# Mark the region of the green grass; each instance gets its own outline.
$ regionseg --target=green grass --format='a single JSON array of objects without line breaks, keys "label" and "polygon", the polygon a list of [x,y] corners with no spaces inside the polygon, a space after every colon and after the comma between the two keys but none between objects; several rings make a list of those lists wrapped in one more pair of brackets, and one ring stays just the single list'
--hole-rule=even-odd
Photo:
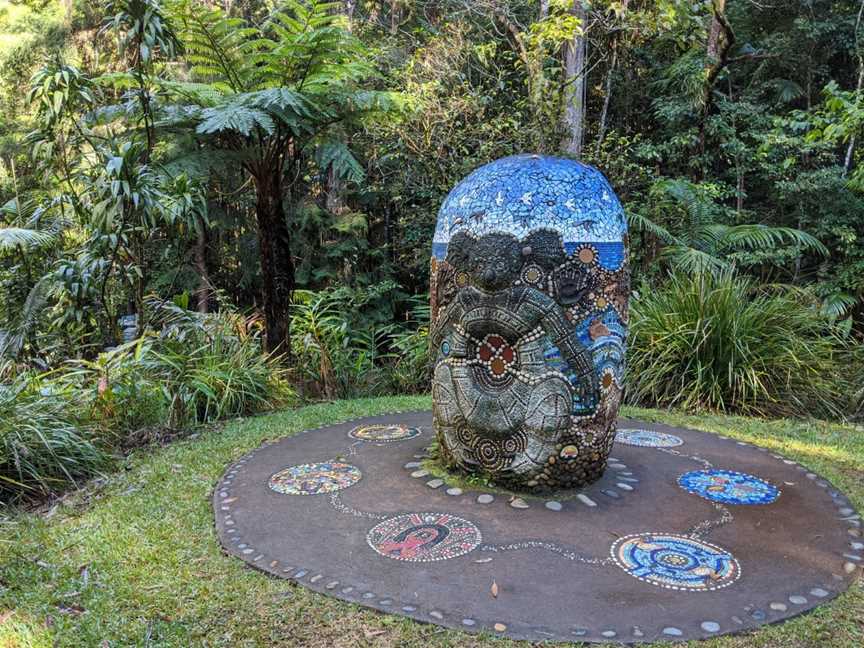
[{"label": "green grass", "polygon": [[[52,511],[14,515],[0,525],[0,647],[97,646],[395,646],[411,648],[443,646],[525,646],[529,644],[482,636],[477,637],[374,612],[318,594],[284,580],[267,577],[222,554],[214,535],[209,493],[228,463],[263,442],[307,428],[365,415],[430,407],[429,397],[390,397],[323,404],[266,416],[234,420],[164,448],[135,452],[124,468],[101,485],[91,485],[67,498]],[[763,445],[796,459],[825,476],[848,494],[859,510],[864,509],[864,431],[848,426],[806,421],[775,421],[706,415],[698,417],[627,408],[626,415],[714,431]],[[864,645],[864,590],[860,581],[848,593],[811,614],[743,636],[720,638],[699,644],[707,648],[769,647],[774,648],[828,647],[845,648]]]}]

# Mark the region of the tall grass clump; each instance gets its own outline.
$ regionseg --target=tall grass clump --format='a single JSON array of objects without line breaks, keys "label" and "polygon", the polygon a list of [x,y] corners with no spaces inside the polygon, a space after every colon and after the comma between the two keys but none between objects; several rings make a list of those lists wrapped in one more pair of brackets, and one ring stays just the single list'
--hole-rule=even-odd
[{"label": "tall grass clump", "polygon": [[73,361],[64,376],[87,400],[91,417],[105,429],[126,434],[154,426],[177,429],[211,421],[245,415],[286,404],[293,399],[287,369],[278,357],[263,352],[260,337],[260,329],[255,322],[230,311],[202,315],[170,304],[153,304],[155,327],[139,339],[102,354],[95,361]]},{"label": "tall grass clump", "polygon": [[154,344],[153,352],[145,359],[145,367],[159,384],[166,401],[168,416],[166,423],[173,428],[249,414],[287,404],[294,399],[294,392],[290,385],[288,370],[279,356],[263,352],[260,337],[260,329],[254,321],[232,312],[203,315],[180,309],[171,309],[168,313],[160,336]]},{"label": "tall grass clump", "polygon": [[757,286],[749,279],[725,272],[673,276],[660,288],[640,291],[632,300],[629,351],[628,400],[635,404],[775,416],[842,416],[849,402],[851,386],[848,380],[850,348],[831,323],[797,293],[783,289]]},{"label": "tall grass clump", "polygon": [[94,430],[77,412],[74,396],[41,375],[22,373],[15,375],[10,365],[0,366],[0,500],[15,500],[25,496],[45,495],[65,486],[93,476],[106,466],[108,455],[102,445],[94,437]]}]

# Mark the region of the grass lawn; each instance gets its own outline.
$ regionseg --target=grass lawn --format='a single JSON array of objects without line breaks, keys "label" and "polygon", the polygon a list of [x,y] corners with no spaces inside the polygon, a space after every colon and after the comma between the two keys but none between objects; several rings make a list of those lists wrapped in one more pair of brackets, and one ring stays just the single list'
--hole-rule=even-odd
[{"label": "grass lawn", "polygon": [[[389,411],[429,408],[429,397],[392,397],[331,403],[229,422],[163,448],[139,451],[129,458],[122,471],[69,497],[46,514],[18,514],[0,523],[0,647],[87,646],[403,646],[523,646],[528,644],[484,636],[472,636],[369,611],[263,575],[222,554],[215,537],[209,497],[211,489],[227,464],[262,442],[322,424]],[[864,431],[852,427],[805,421],[775,421],[715,416],[691,416],[629,408],[626,415],[712,431],[768,447],[797,460],[826,477],[847,494],[859,510],[864,510]],[[860,580],[847,594],[812,613],[752,634],[699,642],[706,648],[740,646],[846,648],[864,646],[864,586]]]}]

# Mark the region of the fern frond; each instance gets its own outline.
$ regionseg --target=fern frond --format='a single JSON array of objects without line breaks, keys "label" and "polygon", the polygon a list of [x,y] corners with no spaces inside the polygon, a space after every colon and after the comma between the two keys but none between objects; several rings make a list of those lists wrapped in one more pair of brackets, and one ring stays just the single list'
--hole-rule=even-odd
[{"label": "fern frond", "polygon": [[250,135],[255,128],[259,128],[271,135],[276,128],[272,118],[264,111],[237,103],[230,103],[223,105],[204,109],[201,114],[202,120],[195,129],[198,134],[210,134],[228,131],[234,131],[244,136]]},{"label": "fern frond", "polygon": [[331,168],[337,176],[353,182],[359,182],[364,179],[365,175],[364,169],[343,141],[329,140],[319,145],[316,149],[316,159],[321,169]]}]

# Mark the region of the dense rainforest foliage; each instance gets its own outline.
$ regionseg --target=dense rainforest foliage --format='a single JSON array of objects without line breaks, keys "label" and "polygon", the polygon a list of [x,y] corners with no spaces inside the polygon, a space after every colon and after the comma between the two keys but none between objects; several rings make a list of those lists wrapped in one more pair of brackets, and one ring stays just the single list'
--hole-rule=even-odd
[{"label": "dense rainforest foliage", "polygon": [[1,0],[0,5],[0,466],[0,490],[51,489],[52,481],[93,473],[109,453],[156,427],[173,429],[300,398],[426,390],[428,262],[436,212],[448,190],[477,165],[525,151],[576,157],[603,170],[619,194],[631,225],[632,304],[629,401],[774,415],[860,416],[864,389],[864,146],[864,0],[223,0],[115,0],[101,4],[79,0]]}]

